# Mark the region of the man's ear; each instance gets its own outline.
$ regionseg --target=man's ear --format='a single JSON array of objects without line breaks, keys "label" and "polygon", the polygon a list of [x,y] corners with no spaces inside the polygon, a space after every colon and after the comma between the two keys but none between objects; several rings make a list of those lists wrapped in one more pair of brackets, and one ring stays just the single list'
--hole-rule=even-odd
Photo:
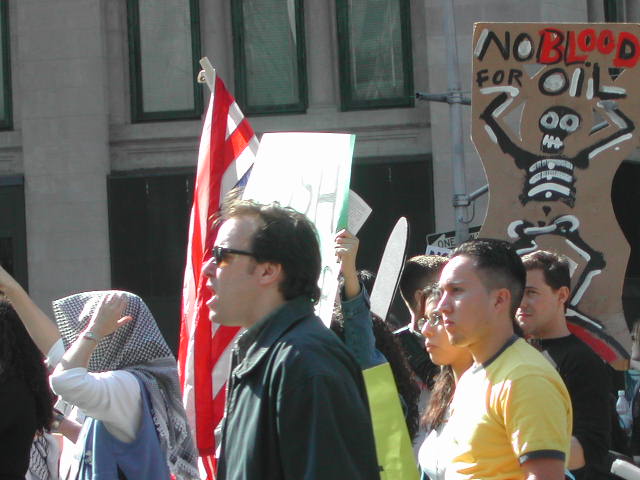
[{"label": "man's ear", "polygon": [[258,264],[259,274],[259,283],[264,286],[270,285],[274,283],[279,284],[281,280],[283,273],[282,265],[280,263],[265,262]]},{"label": "man's ear", "polygon": [[424,313],[426,298],[421,289],[417,289],[419,290],[415,290],[413,297],[414,297],[414,301],[415,309],[414,313],[416,318],[420,318]]},{"label": "man's ear", "polygon": [[564,286],[561,286],[557,291],[559,301],[565,306],[568,301],[570,296],[570,291],[568,287]]},{"label": "man's ear", "polygon": [[494,307],[498,310],[505,310],[510,314],[511,308],[511,292],[506,288],[502,288],[494,290]]}]

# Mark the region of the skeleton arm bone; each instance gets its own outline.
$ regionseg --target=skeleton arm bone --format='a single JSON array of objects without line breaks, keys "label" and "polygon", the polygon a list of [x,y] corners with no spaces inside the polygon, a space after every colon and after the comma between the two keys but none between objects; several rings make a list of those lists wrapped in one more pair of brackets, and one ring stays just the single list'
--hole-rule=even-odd
[{"label": "skeleton arm bone", "polygon": [[532,155],[524,150],[512,140],[505,130],[500,124],[497,119],[512,102],[514,97],[518,95],[519,91],[514,87],[489,87],[480,90],[482,94],[489,94],[497,92],[502,92],[491,101],[480,115],[480,118],[486,122],[485,129],[493,142],[497,144],[503,152],[513,157],[516,163],[519,168],[525,168]]},{"label": "skeleton arm bone", "polygon": [[632,138],[632,133],[635,129],[635,125],[632,120],[623,113],[614,101],[603,101],[598,103],[598,106],[602,108],[602,112],[608,116],[610,125],[615,125],[620,129],[579,152],[575,158],[575,165],[580,168],[587,168],[591,159],[598,155],[603,151]]}]

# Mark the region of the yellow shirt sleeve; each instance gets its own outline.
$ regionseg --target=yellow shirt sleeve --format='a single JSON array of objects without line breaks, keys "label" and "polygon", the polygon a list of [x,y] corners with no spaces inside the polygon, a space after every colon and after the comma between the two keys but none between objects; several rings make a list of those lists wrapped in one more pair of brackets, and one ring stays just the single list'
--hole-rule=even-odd
[{"label": "yellow shirt sleeve", "polygon": [[499,398],[500,405],[499,410],[503,416],[503,421],[514,452],[521,463],[533,458],[557,458],[567,461],[569,453],[572,424],[571,403],[565,389],[558,385],[556,381],[540,375],[524,375],[513,380],[506,382]]}]

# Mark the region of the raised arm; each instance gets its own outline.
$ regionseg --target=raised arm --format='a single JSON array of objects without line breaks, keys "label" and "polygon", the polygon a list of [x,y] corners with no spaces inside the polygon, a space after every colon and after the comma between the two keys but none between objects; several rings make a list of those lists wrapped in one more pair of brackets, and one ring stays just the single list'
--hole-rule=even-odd
[{"label": "raised arm", "polygon": [[0,291],[3,292],[12,304],[32,339],[43,355],[47,355],[54,344],[60,339],[60,335],[55,323],[51,321],[47,315],[37,306],[17,281],[12,277],[0,266]]},{"label": "raised arm", "polygon": [[602,152],[632,138],[635,127],[634,122],[619,109],[615,101],[602,101],[597,104],[601,109],[600,111],[608,117],[610,125],[617,127],[617,130],[600,140],[579,152],[576,156],[575,163],[579,168],[587,168],[591,160]]},{"label": "raised arm", "polygon": [[501,92],[486,107],[479,117],[486,123],[485,130],[493,142],[497,144],[504,153],[511,155],[514,159],[518,159],[523,155],[530,155],[511,139],[505,130],[496,119],[507,109],[519,92],[517,88],[513,87],[488,87],[481,90],[482,94],[492,94],[497,92]]},{"label": "raised arm", "polygon": [[357,274],[356,263],[356,259],[359,243],[358,238],[346,230],[342,230],[336,235],[335,242],[335,252],[337,257],[341,264],[341,271],[344,281],[344,300],[350,300],[354,298],[359,294],[361,289],[359,280]]},{"label": "raised arm", "polygon": [[65,353],[61,361],[54,371],[57,373],[74,368],[87,368],[91,355],[97,346],[98,342],[104,337],[114,332],[121,326],[131,321],[133,317],[129,316],[122,317],[122,314],[126,305],[126,297],[121,293],[111,293],[103,298],[85,330]]},{"label": "raised arm", "polygon": [[363,369],[369,368],[386,362],[384,355],[376,349],[368,295],[358,278],[355,262],[359,241],[356,237],[346,230],[342,230],[336,235],[335,246],[336,255],[341,262],[341,269],[344,281],[344,288],[341,294],[341,303],[343,318],[345,344]]}]

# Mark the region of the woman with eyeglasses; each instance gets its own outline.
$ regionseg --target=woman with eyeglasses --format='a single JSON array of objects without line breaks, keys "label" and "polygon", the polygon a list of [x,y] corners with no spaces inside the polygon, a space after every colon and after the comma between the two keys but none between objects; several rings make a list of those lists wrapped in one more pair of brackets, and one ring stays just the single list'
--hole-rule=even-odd
[{"label": "woman with eyeglasses", "polygon": [[456,383],[460,377],[471,365],[473,361],[471,354],[467,349],[455,346],[451,344],[444,327],[440,314],[435,310],[440,297],[439,291],[436,284],[430,284],[423,290],[425,310],[422,318],[418,319],[416,327],[424,338],[425,347],[433,363],[440,366],[440,372],[436,377],[427,409],[421,419],[422,424],[429,432],[418,452],[418,460],[422,475],[421,480],[438,480],[443,479],[447,463],[447,452],[439,447],[446,432],[445,427],[449,414],[449,406],[453,397]]}]

